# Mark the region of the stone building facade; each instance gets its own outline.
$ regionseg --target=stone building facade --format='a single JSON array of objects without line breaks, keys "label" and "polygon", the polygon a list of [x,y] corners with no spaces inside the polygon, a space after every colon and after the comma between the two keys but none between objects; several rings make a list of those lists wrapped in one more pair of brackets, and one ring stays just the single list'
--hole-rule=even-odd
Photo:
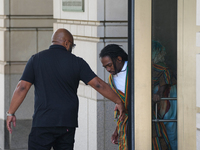
[{"label": "stone building facade", "polygon": [[[75,0],[83,3],[83,10],[79,11],[67,10],[63,6],[67,0],[0,0],[0,149],[13,150],[27,150],[27,138],[30,131],[33,111],[34,89],[32,87],[25,100],[16,113],[17,119],[17,126],[15,127],[12,135],[8,133],[5,123],[6,117],[5,113],[8,109],[14,89],[22,73],[28,59],[35,53],[48,48],[51,43],[51,36],[53,32],[59,28],[66,28],[73,34],[76,46],[73,52],[76,55],[84,58],[99,77],[107,82],[108,74],[101,65],[98,54],[105,45],[112,43],[122,45],[123,49],[128,51],[128,0]],[[200,59],[199,55],[200,51],[200,0],[177,0],[177,52],[178,104],[178,149],[183,150],[190,150],[200,149],[200,96],[198,95],[200,87],[199,82],[200,71],[199,67]],[[135,28],[134,32],[135,38],[135,112],[135,150],[149,150],[151,147],[151,49],[152,3],[148,0],[135,0]],[[114,104],[103,97],[90,87],[80,82],[78,91],[79,99],[79,127],[76,132],[75,143],[75,150],[116,150],[117,146],[110,143],[110,138],[116,123],[113,117]]]}]

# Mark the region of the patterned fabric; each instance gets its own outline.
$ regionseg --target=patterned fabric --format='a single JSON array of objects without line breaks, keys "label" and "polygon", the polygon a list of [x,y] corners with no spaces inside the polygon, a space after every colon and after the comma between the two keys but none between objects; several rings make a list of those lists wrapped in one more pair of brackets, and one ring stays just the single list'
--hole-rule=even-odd
[{"label": "patterned fabric", "polygon": [[[171,148],[167,133],[165,126],[163,122],[159,122],[151,124],[153,125],[153,131],[152,146],[152,150],[171,150]],[[154,111],[153,116],[155,119],[155,113]]]},{"label": "patterned fabric", "polygon": [[[172,80],[169,69],[168,69],[164,63],[160,63],[156,64],[153,64],[152,71],[153,69],[153,86],[153,92],[154,94],[158,92],[159,86],[167,85],[171,85],[167,87],[163,93],[163,97],[168,97],[171,87],[173,81]],[[166,129],[166,128],[163,122],[153,122],[152,127],[153,125],[153,131],[152,146],[152,150],[170,150],[172,149],[170,144]],[[170,104],[169,100],[165,100],[167,101],[162,101],[158,103],[158,110],[159,114],[158,117],[159,119],[163,119],[163,118],[170,108]],[[155,120],[155,111],[153,111],[153,117]]]},{"label": "patterned fabric", "polygon": [[163,85],[170,84],[171,86],[172,81],[171,83],[171,78],[169,70],[164,63],[159,63],[157,64],[153,64],[153,69],[152,67],[153,73],[153,87],[155,87],[157,85],[161,86]]},{"label": "patterned fabric", "polygon": [[122,92],[116,89],[113,79],[113,77],[110,73],[109,78],[109,83],[111,87],[118,95],[121,99],[124,104],[126,111],[126,116],[124,121],[122,123],[118,118],[119,114],[117,110],[116,112],[115,110],[114,115],[117,120],[118,139],[118,147],[119,145],[118,149],[121,150],[128,150],[127,139],[127,134],[126,136],[128,121],[128,67],[127,70],[126,78],[125,89],[125,93]]}]

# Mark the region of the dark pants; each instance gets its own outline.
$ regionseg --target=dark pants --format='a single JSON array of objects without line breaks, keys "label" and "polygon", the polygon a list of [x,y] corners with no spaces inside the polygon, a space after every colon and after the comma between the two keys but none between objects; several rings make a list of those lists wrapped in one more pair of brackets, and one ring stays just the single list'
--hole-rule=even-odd
[{"label": "dark pants", "polygon": [[75,128],[61,127],[33,127],[29,136],[28,146],[28,150],[49,150],[53,147],[54,150],[73,150],[74,142]]}]

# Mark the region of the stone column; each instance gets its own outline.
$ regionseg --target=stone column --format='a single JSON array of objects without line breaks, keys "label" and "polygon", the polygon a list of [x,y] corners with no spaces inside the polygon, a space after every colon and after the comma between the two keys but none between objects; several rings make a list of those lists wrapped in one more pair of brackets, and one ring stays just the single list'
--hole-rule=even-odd
[{"label": "stone column", "polygon": [[[199,93],[200,89],[200,53],[198,54],[196,54],[196,105],[197,109],[196,118],[196,129],[197,127],[196,136],[196,150],[200,149],[200,91]],[[200,0],[197,0],[196,3],[196,24],[199,28],[200,26]],[[200,51],[200,27],[198,31],[196,34],[196,45]]]},{"label": "stone column", "polygon": [[51,43],[51,37],[53,29],[53,1],[51,0],[0,0],[0,87],[0,143],[0,149],[10,149],[8,150],[14,149],[18,150],[27,149],[28,133],[29,135],[30,130],[33,111],[33,103],[34,99],[33,88],[31,88],[24,101],[16,113],[17,123],[12,135],[7,132],[6,125],[6,118],[5,113],[8,109],[11,101],[12,94],[20,78],[26,63],[29,58],[34,54],[41,50],[48,48]]}]

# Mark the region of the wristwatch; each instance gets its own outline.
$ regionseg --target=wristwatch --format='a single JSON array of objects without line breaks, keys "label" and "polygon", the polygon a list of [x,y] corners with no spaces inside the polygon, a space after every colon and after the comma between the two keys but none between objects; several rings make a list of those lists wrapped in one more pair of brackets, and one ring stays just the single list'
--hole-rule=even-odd
[{"label": "wristwatch", "polygon": [[8,113],[8,110],[6,113],[7,116],[15,116],[15,114],[12,114]]}]

